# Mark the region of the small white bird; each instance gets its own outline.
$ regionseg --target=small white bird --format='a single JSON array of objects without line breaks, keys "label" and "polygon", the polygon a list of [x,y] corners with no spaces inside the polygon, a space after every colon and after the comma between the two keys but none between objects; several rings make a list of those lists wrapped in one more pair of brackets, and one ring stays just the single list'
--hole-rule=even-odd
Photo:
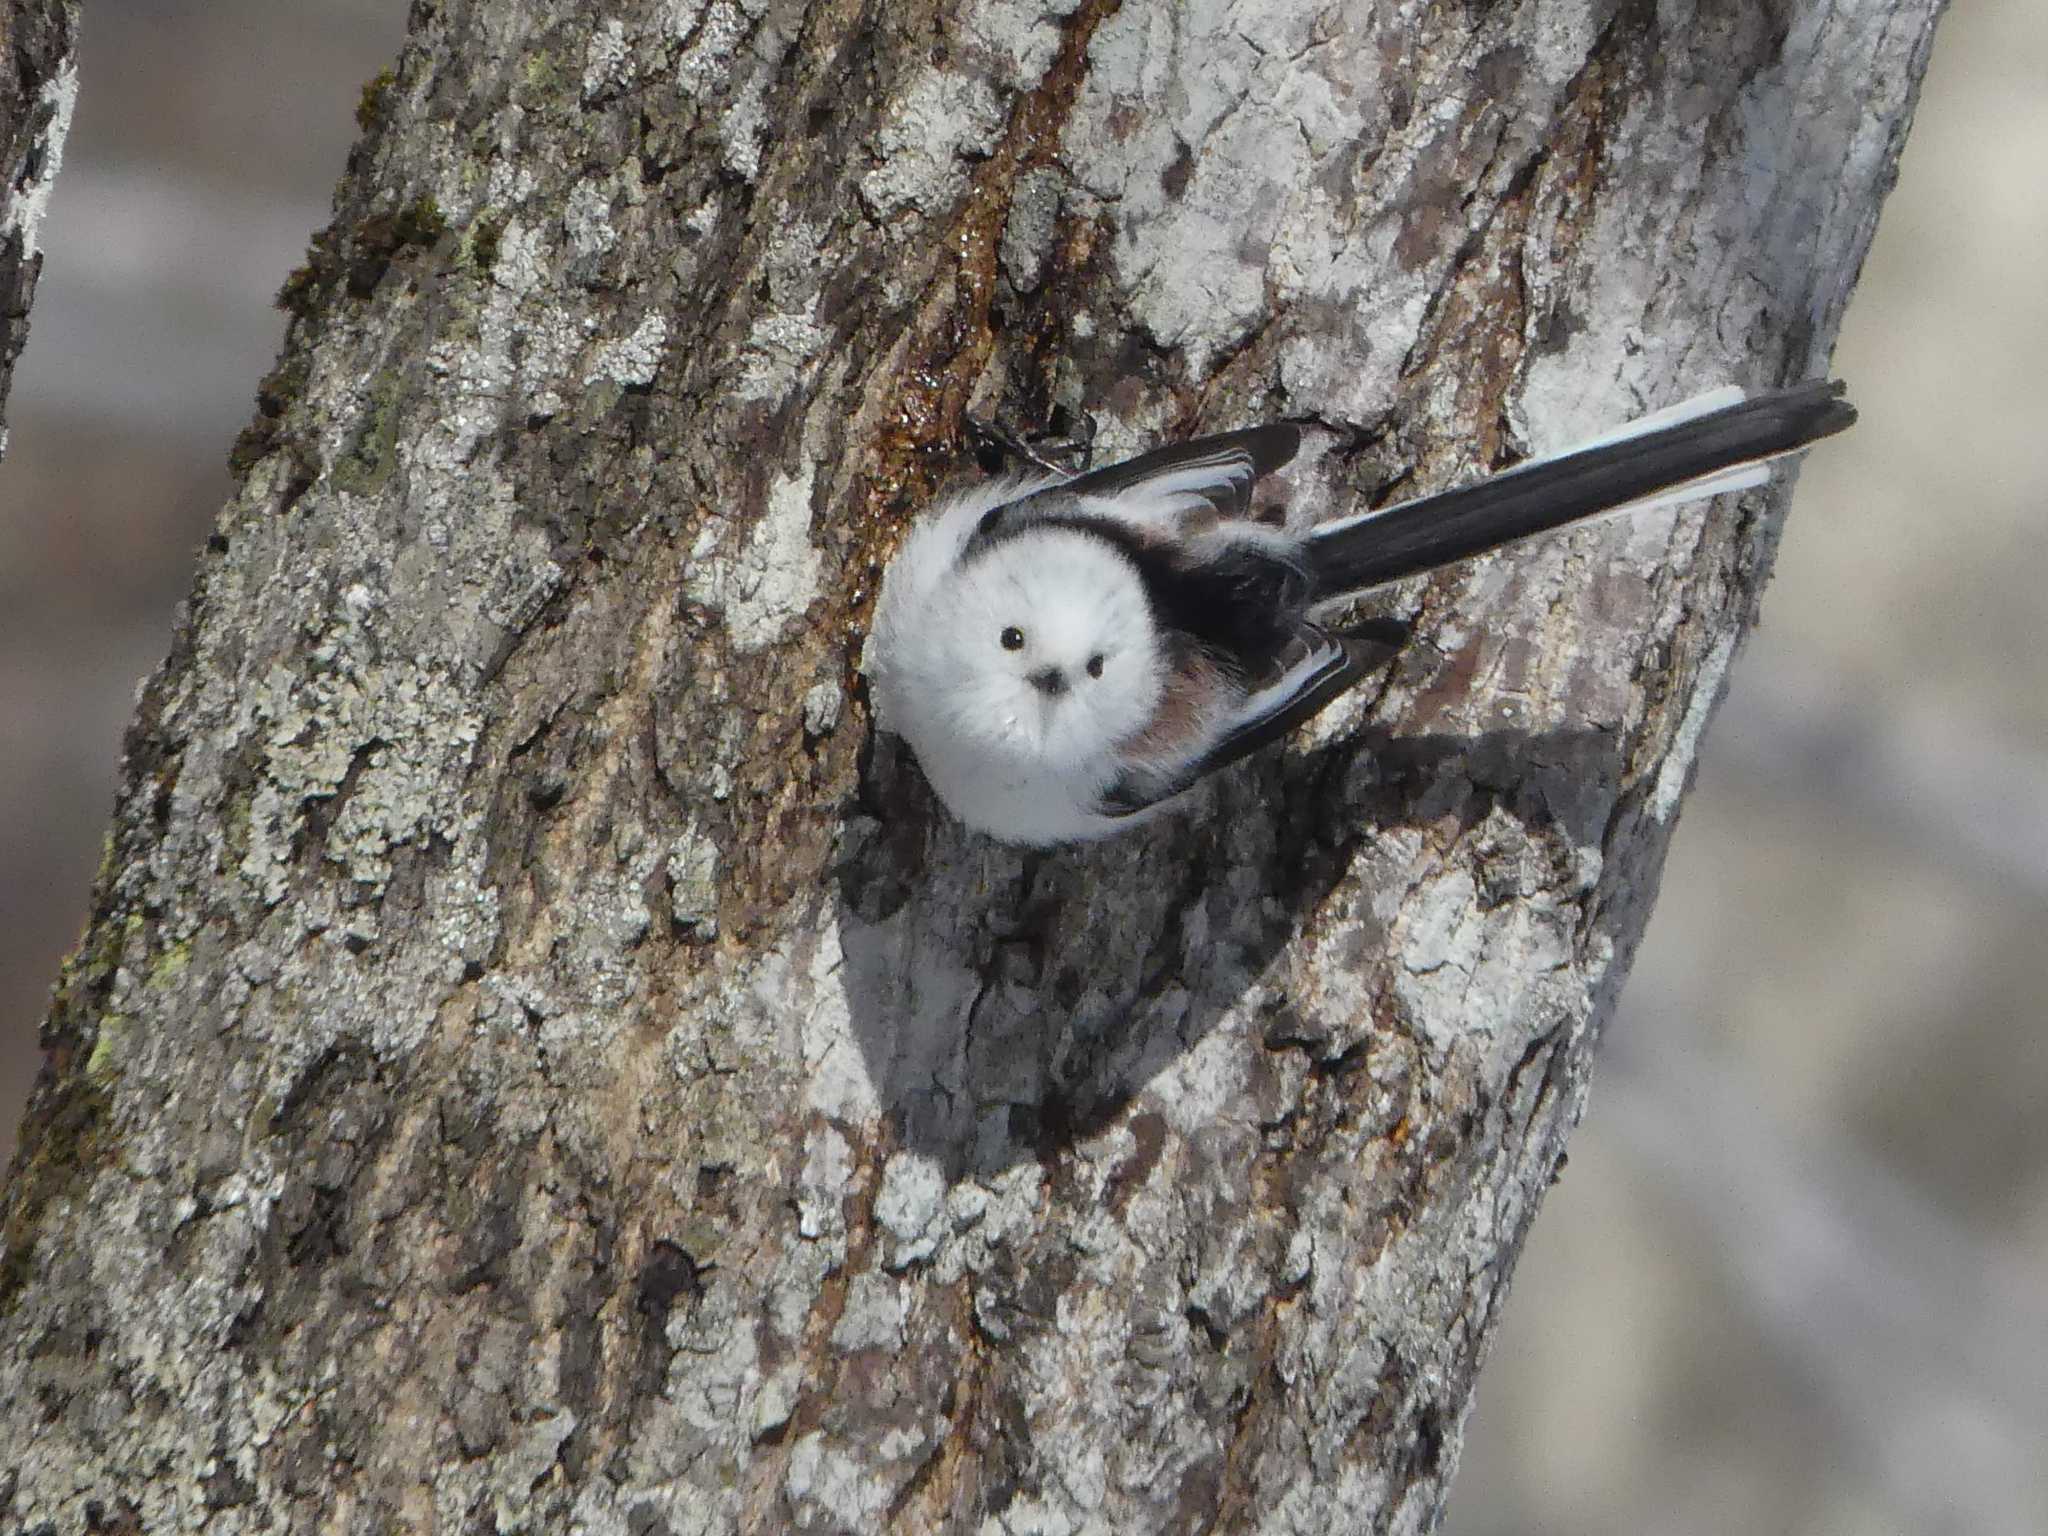
[{"label": "small white bird", "polygon": [[1295,460],[1312,428],[1285,422],[1196,439],[1088,473],[992,483],[940,502],[910,533],[884,575],[865,661],[880,724],[907,740],[938,795],[960,820],[1007,842],[1041,845],[1101,837],[1138,824],[1199,780],[1288,732],[1394,655],[1407,628],[1389,620],[1330,630],[1313,616],[1364,591],[1584,519],[1749,488],[1769,478],[1765,463],[1848,427],[1856,419],[1840,384],[1814,382],[1752,398],[1729,386],[1647,417],[1567,453],[1529,462],[1475,484],[1293,533],[1253,516],[1254,487]]}]

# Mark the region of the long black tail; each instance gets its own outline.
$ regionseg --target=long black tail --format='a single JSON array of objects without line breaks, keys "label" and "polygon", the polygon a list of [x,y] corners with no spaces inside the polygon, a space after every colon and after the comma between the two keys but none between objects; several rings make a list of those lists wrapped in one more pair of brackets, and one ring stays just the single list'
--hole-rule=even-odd
[{"label": "long black tail", "polygon": [[1379,586],[1594,516],[1741,487],[1733,472],[1785,455],[1849,427],[1857,418],[1840,382],[1815,381],[1730,404],[1720,394],[1700,397],[1698,413],[1687,414],[1684,405],[1653,420],[1634,435],[1617,435],[1584,448],[1518,467],[1475,484],[1400,504],[1319,528],[1306,540],[1314,576],[1314,602]]}]

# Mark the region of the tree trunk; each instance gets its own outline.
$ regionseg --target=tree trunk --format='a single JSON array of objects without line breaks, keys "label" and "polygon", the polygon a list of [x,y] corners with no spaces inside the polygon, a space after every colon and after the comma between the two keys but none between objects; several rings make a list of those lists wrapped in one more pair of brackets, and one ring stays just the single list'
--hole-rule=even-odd
[{"label": "tree trunk", "polygon": [[77,0],[7,0],[0,7],[0,300],[0,460],[5,458],[8,437],[5,411],[15,365],[26,344],[29,314],[42,261],[38,240],[40,227],[60,164],[76,97],[77,77],[75,54],[78,19]]},{"label": "tree trunk", "polygon": [[1600,527],[1401,588],[1388,602],[1421,632],[1386,686],[1198,793],[1191,811],[1109,845],[1028,854],[949,824],[896,743],[871,736],[856,662],[877,576],[905,522],[953,469],[963,409],[1028,424],[1089,410],[1105,455],[1191,431],[1310,411],[1370,429],[1333,503],[1449,481],[1726,377],[1765,384],[1821,371],[1906,129],[1936,0],[1514,7],[728,0],[416,0],[410,48],[371,89],[334,220],[281,295],[294,319],[167,661],[140,701],[90,928],[55,991],[43,1074],[6,1197],[0,1416],[19,1464],[0,1478],[0,1515],[61,1531],[1382,1531],[1432,1523],[1516,1252],[1582,1103],[1592,1048],[1643,926],[1697,742],[1768,569],[1778,521],[1769,496]]}]

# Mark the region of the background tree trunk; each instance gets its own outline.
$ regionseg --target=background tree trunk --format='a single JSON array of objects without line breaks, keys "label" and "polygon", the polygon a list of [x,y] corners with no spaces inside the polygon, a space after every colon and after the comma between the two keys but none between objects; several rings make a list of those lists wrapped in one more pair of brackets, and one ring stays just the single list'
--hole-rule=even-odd
[{"label": "background tree trunk", "polygon": [[18,1454],[0,1509],[28,1528],[260,1530],[1387,1530],[1429,1524],[1515,1253],[1582,1100],[1592,1045],[1640,933],[1698,739],[1767,569],[1776,526],[1767,498],[1597,529],[1395,593],[1424,634],[1383,689],[1201,793],[1191,813],[1109,846],[1029,855],[948,824],[892,741],[871,741],[855,667],[874,579],[903,521],[953,469],[960,411],[1096,413],[1105,456],[1170,435],[1307,410],[1373,429],[1340,500],[1450,479],[1731,375],[1758,384],[1820,371],[1903,137],[1936,6],[1531,6],[1404,13],[1363,5],[562,3],[421,0],[399,68],[371,86],[335,218],[281,296],[295,317],[168,661],[141,701],[91,923],[45,1024],[50,1055],[6,1195],[0,1414]]},{"label": "background tree trunk", "polygon": [[77,77],[75,54],[78,18],[77,0],[10,0],[0,11],[0,459],[5,457],[7,438],[5,409],[15,365],[27,341],[29,314],[42,262],[37,235],[59,167],[76,97]]}]

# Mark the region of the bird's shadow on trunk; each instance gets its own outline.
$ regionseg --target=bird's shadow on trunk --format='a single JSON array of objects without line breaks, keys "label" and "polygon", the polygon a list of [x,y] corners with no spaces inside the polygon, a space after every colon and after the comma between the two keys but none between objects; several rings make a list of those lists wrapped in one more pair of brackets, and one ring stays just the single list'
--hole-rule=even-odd
[{"label": "bird's shadow on trunk", "polygon": [[[1053,1162],[1068,1144],[1104,1129],[1134,1097],[1236,1011],[1248,1010],[1268,1043],[1298,1038],[1287,969],[1273,963],[1378,840],[1407,827],[1451,836],[1502,807],[1531,831],[1577,847],[1598,846],[1616,803],[1621,764],[1617,734],[1597,729],[1410,737],[1369,729],[1344,749],[1265,755],[1194,792],[1186,809],[1110,842],[1037,851],[1009,848],[961,828],[936,803],[900,742],[880,737],[863,778],[868,815],[853,819],[836,882],[844,993],[861,1068],[900,1146],[935,1160],[950,1177],[990,1177],[1021,1161]],[[1365,938],[1344,960],[1367,968],[1386,937],[1365,913]]]}]

